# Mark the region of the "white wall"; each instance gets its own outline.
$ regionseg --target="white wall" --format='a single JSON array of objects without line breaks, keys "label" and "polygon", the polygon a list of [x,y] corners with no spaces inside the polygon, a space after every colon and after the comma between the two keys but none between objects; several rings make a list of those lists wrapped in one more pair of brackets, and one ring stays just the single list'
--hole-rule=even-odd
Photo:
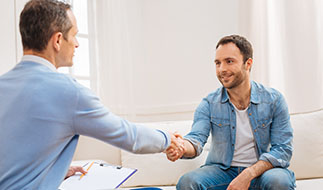
[{"label": "white wall", "polygon": [[22,56],[23,56],[23,50],[22,46],[21,37],[19,30],[19,20],[20,14],[24,7],[24,5],[30,0],[15,0],[15,4],[16,22],[15,28],[16,30],[16,59],[18,63],[20,61]]},{"label": "white wall", "polygon": [[6,72],[13,67],[16,63],[16,38],[15,33],[16,35],[15,24],[15,13],[14,9],[15,5],[15,1],[9,0],[4,0],[1,2],[3,6],[0,6],[0,24],[1,28],[0,35],[0,43],[1,41],[0,50],[0,55],[1,59],[0,64],[0,75]]},{"label": "white wall", "polygon": [[218,40],[225,35],[239,32],[239,0],[224,1],[220,0],[206,0],[202,1],[188,0],[135,0],[131,1],[123,0],[113,1],[97,0],[95,12],[97,19],[95,29],[98,46],[98,69],[99,95],[105,104],[109,107],[111,111],[132,121],[152,121],[192,119],[194,110],[202,99],[206,95],[220,86],[216,78],[214,65],[215,47]]},{"label": "white wall", "polygon": [[151,1],[147,0],[143,2],[142,13],[144,58],[143,62],[135,62],[133,67],[134,87],[134,105],[136,105],[136,120],[171,120],[192,119],[194,110],[199,103],[206,95],[220,86],[216,78],[214,64],[215,46],[217,42],[222,36],[238,32],[238,25],[233,23],[237,23],[238,19],[238,1],[232,0],[228,1],[212,0],[197,1],[193,0],[167,0]]}]

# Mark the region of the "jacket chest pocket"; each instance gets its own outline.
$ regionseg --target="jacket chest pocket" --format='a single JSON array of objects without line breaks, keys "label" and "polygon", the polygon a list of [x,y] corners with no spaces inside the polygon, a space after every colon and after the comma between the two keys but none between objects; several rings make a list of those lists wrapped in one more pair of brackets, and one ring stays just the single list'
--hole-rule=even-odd
[{"label": "jacket chest pocket", "polygon": [[257,131],[261,140],[262,143],[265,144],[269,144],[270,140],[270,130],[272,122],[272,119],[260,119],[262,120],[257,120]]},{"label": "jacket chest pocket", "polygon": [[212,130],[212,135],[216,143],[217,142],[226,142],[230,141],[230,133],[231,135],[230,128],[230,121],[231,120],[227,119],[211,118]]}]

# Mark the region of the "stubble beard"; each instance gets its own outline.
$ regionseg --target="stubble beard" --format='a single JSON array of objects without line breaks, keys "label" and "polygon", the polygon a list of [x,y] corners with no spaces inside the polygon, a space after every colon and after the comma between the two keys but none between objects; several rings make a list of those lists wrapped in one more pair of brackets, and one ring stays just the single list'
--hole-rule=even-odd
[{"label": "stubble beard", "polygon": [[228,73],[230,74],[226,73],[225,75],[230,75],[232,76],[229,76],[233,78],[232,82],[225,82],[221,75],[224,75],[222,74],[221,74],[217,76],[220,82],[223,86],[224,87],[227,89],[233,89],[238,86],[244,81],[245,77],[243,77],[243,74],[241,70],[239,73]]}]

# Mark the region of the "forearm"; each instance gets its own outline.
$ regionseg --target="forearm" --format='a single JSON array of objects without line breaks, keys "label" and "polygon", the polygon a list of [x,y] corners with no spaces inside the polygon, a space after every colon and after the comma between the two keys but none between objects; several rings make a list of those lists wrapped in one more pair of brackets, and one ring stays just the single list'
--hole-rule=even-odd
[{"label": "forearm", "polygon": [[185,139],[184,138],[184,143],[185,151],[183,155],[184,157],[188,158],[195,157],[196,155],[196,151],[194,147],[191,142]]},{"label": "forearm", "polygon": [[228,190],[244,189],[248,189],[250,185],[252,180],[257,177],[264,173],[266,171],[274,167],[269,163],[270,162],[260,160],[253,165],[247,168],[241,173],[233,180],[232,180],[227,189]]},{"label": "forearm", "polygon": [[261,160],[260,160],[253,165],[245,169],[246,172],[248,172],[251,179],[251,180],[261,175],[266,171],[273,168],[272,164],[269,162]]}]

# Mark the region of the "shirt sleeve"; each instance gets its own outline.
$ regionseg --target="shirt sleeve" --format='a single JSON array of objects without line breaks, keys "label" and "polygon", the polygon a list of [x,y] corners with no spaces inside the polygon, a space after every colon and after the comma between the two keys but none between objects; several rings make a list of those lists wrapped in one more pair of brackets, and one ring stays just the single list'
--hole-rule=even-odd
[{"label": "shirt sleeve", "polygon": [[90,90],[84,87],[79,87],[76,102],[76,106],[73,121],[73,126],[76,134],[78,134],[96,138],[110,144],[130,152],[143,154],[148,153],[155,153],[164,151],[170,144],[170,138],[169,134],[163,131],[149,128],[132,123],[112,113],[100,102],[98,97],[93,94]]},{"label": "shirt sleeve", "polygon": [[[204,145],[206,143],[210,133],[211,126],[210,117],[209,104],[206,98],[202,100],[202,101],[197,108],[194,115],[194,121],[192,127],[191,132],[187,134],[184,138],[185,139],[191,142],[196,151],[196,157],[200,155],[202,153]],[[188,158],[184,157],[182,157],[186,159]],[[195,158],[194,157],[190,157],[193,158]]]},{"label": "shirt sleeve", "polygon": [[290,122],[290,118],[287,105],[282,95],[279,93],[277,100],[274,104],[274,109],[273,118],[271,126],[270,133],[271,147],[269,152],[261,154],[259,159],[270,162],[274,167],[278,167],[287,168],[289,164],[292,154],[293,148],[292,146],[293,132]]}]

